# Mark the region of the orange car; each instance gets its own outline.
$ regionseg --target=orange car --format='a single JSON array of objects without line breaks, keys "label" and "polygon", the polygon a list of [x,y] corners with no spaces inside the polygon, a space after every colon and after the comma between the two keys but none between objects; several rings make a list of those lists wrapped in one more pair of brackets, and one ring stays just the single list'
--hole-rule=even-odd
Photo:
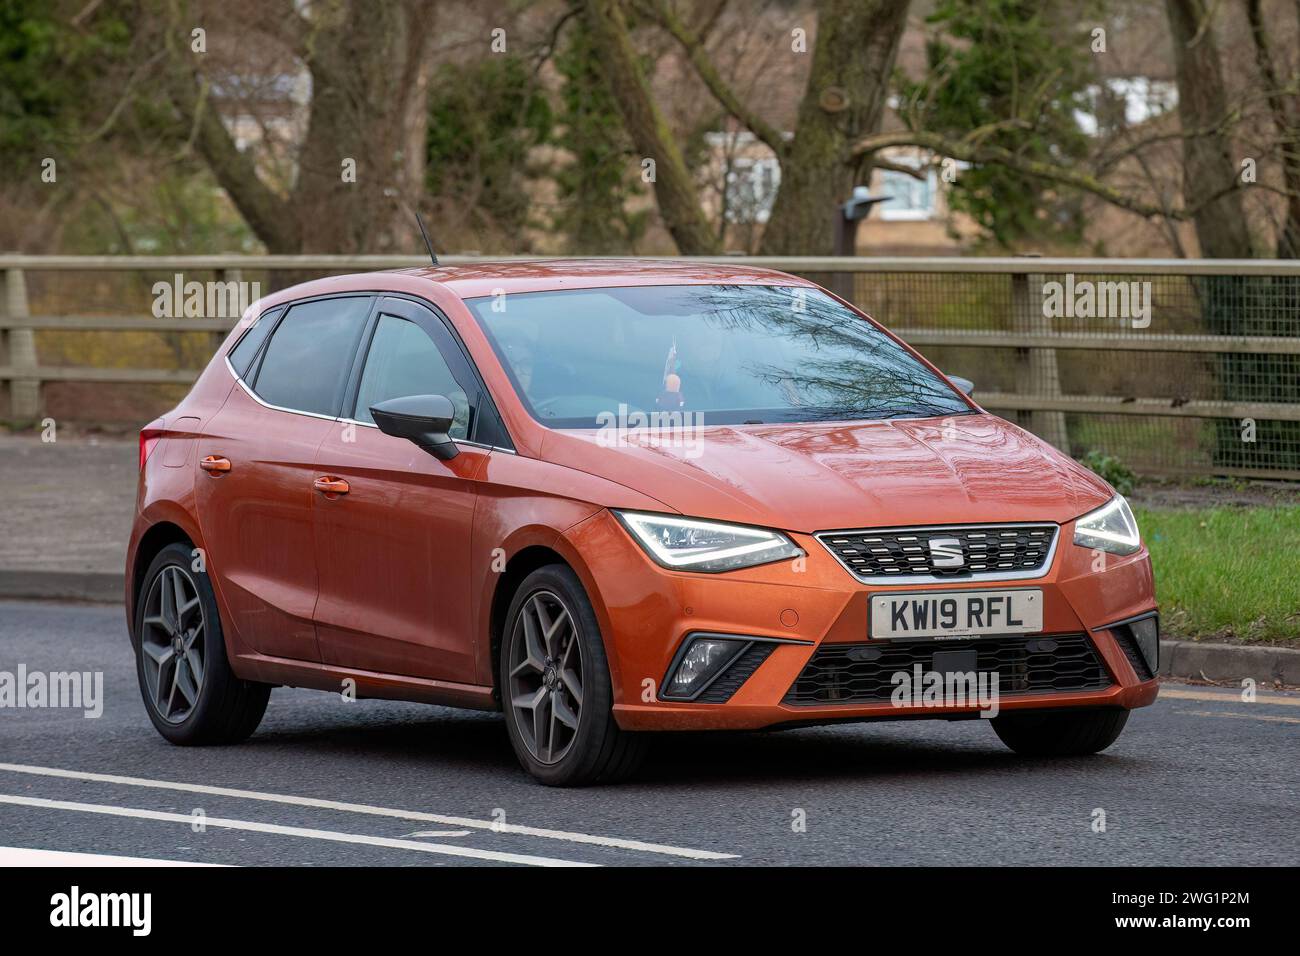
[{"label": "orange car", "polygon": [[602,259],[440,267],[317,279],[256,302],[178,407],[141,431],[138,506],[127,558],[126,604],[146,709],[161,735],[178,744],[234,742],[255,731],[274,685],[501,711],[520,763],[543,784],[568,785],[622,778],[638,763],[648,731],[753,728],[904,717],[987,718],[1006,744],[1022,754],[1086,754],[1106,748],[1119,734],[1130,710],[1155,700],[1158,627],[1150,563],[1127,503],[1101,479],[1024,430],[984,411],[933,366],[871,319],[812,283],[783,273],[725,265]]}]

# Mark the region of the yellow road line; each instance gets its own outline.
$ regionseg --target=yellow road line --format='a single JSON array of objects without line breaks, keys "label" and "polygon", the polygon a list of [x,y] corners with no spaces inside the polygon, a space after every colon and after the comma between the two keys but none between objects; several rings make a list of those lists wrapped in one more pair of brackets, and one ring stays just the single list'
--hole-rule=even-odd
[{"label": "yellow road line", "polygon": [[1197,716],[1212,717],[1241,718],[1277,722],[1300,724],[1300,718],[1260,714],[1250,714],[1231,712],[1178,710],[1174,712],[1178,714]]},{"label": "yellow road line", "polygon": [[[1218,692],[1207,690],[1195,690],[1174,688],[1167,685],[1161,685],[1159,698],[1245,703],[1241,698],[1241,692],[1237,690],[1229,690]],[[1300,696],[1288,696],[1257,692],[1256,700],[1251,703],[1290,706],[1300,706]]]}]

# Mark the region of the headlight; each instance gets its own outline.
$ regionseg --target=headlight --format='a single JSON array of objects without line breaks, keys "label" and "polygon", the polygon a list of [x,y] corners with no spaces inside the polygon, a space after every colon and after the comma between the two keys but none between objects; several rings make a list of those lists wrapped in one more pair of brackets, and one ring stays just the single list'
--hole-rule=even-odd
[{"label": "headlight", "polygon": [[1116,496],[1106,505],[1077,519],[1075,523],[1074,544],[1084,547],[1124,555],[1136,552],[1140,546],[1140,538],[1135,518],[1125,499],[1121,496]]},{"label": "headlight", "polygon": [[646,513],[615,511],[614,513],[653,559],[662,566],[674,569],[708,572],[726,571],[801,556],[805,553],[783,534],[765,529]]}]

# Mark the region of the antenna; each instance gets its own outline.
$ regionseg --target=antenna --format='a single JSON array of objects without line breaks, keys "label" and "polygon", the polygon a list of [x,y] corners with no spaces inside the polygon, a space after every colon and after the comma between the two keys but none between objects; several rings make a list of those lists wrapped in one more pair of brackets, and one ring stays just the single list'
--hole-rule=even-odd
[{"label": "antenna", "polygon": [[439,262],[432,245],[423,221],[417,210],[414,214],[429,255],[433,265],[438,266]]}]

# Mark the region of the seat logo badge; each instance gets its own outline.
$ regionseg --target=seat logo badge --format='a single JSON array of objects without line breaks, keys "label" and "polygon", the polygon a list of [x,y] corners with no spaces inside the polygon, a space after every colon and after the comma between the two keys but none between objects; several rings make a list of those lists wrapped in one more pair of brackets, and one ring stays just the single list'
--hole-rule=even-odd
[{"label": "seat logo badge", "polygon": [[945,568],[960,567],[964,565],[964,558],[960,541],[956,538],[945,537],[930,539],[929,544],[932,566],[939,568]]}]

